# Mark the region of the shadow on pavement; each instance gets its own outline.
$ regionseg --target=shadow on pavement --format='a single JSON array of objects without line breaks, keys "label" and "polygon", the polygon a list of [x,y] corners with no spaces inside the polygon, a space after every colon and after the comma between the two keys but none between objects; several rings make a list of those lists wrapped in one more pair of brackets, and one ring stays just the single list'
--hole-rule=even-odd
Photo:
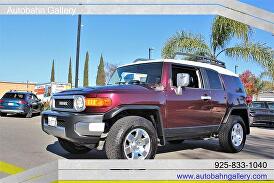
[{"label": "shadow on pavement", "polygon": [[[242,152],[240,152],[240,156],[233,155],[233,153],[227,153],[223,152],[219,144],[218,139],[200,140],[187,140],[182,143],[178,144],[168,144],[168,142],[166,146],[159,146],[158,149],[157,154],[162,154],[172,152],[176,152],[180,151],[189,150],[201,149],[211,151],[216,153],[216,158],[229,158],[227,159],[238,157],[242,158],[251,155],[254,157],[260,158],[273,159],[274,155],[273,136],[271,135],[273,128],[261,127],[256,127],[254,128],[270,130],[269,131],[270,134],[266,136],[262,136],[259,134],[251,134],[247,136],[246,144]],[[94,149],[89,152],[89,153],[81,155],[74,155],[67,152],[61,147],[58,141],[55,142],[47,146],[47,151],[67,159],[106,159],[106,155],[104,150],[100,150]],[[202,151],[199,150],[192,153],[185,153],[181,155],[185,158],[213,158],[207,155]],[[168,159],[173,159],[171,155]],[[201,155],[199,152],[203,152]]]},{"label": "shadow on pavement", "polygon": [[107,159],[106,155],[104,151],[100,151],[96,149],[91,150],[89,153],[85,154],[71,154],[65,151],[60,145],[58,141],[56,141],[52,144],[48,145],[46,149],[50,152],[67,159]]}]

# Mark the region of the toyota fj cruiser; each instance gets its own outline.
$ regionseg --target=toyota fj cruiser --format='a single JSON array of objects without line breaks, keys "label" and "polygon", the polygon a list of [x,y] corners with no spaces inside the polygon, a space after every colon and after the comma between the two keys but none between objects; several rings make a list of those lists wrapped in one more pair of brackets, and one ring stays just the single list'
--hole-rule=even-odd
[{"label": "toyota fj cruiser", "polygon": [[155,157],[158,144],[163,146],[167,143],[179,143],[187,139],[200,139],[212,137],[219,138],[220,145],[224,151],[233,153],[241,151],[245,145],[246,135],[250,133],[248,111],[245,91],[238,76],[225,68],[224,63],[216,60],[203,59],[198,61],[177,60],[173,59],[138,61],[117,68],[107,86],[83,88],[76,88],[58,93],[53,96],[51,102],[51,110],[42,113],[42,128],[45,132],[58,138],[59,143],[66,151],[76,154],[87,153],[93,148],[104,145],[108,159],[151,159]]}]

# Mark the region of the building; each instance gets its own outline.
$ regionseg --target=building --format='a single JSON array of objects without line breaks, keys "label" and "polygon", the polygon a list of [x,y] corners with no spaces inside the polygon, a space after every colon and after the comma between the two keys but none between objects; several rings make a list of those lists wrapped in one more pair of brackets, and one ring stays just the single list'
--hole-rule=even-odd
[{"label": "building", "polygon": [[22,90],[34,92],[36,84],[35,83],[31,83],[17,82],[10,82],[0,81],[0,98],[7,92],[11,90]]}]

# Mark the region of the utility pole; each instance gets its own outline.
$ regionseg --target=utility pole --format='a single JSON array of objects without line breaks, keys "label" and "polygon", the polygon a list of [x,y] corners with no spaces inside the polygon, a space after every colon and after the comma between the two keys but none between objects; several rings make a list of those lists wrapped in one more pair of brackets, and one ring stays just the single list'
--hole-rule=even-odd
[{"label": "utility pole", "polygon": [[235,74],[237,74],[237,68],[240,66],[236,65],[235,65]]},{"label": "utility pole", "polygon": [[151,57],[151,53],[154,49],[153,48],[149,48],[149,50],[148,48],[149,53],[148,57],[149,56],[148,58],[150,61]]},{"label": "utility pole", "polygon": [[75,88],[79,88],[78,87],[79,78],[78,80],[79,71],[79,59],[80,45],[81,29],[81,16],[79,13],[78,18],[78,22],[77,37],[77,42],[76,57],[76,65],[75,80]]}]

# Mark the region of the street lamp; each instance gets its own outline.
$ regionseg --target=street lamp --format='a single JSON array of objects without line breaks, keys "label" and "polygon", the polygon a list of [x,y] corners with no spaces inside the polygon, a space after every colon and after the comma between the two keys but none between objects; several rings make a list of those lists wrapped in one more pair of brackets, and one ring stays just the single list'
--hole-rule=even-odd
[{"label": "street lamp", "polygon": [[79,80],[78,77],[79,73],[78,75],[79,71],[79,60],[80,44],[81,28],[81,16],[79,13],[78,18],[78,22],[77,37],[77,41],[76,56],[76,65],[75,80],[75,88],[78,88],[78,84]]},{"label": "street lamp", "polygon": [[148,51],[149,51],[149,55],[148,59],[150,60],[151,58],[151,52],[155,49],[153,48],[149,48]]},{"label": "street lamp", "polygon": [[236,65],[235,66],[234,70],[235,68],[235,74],[237,74],[237,68],[240,66]]}]

